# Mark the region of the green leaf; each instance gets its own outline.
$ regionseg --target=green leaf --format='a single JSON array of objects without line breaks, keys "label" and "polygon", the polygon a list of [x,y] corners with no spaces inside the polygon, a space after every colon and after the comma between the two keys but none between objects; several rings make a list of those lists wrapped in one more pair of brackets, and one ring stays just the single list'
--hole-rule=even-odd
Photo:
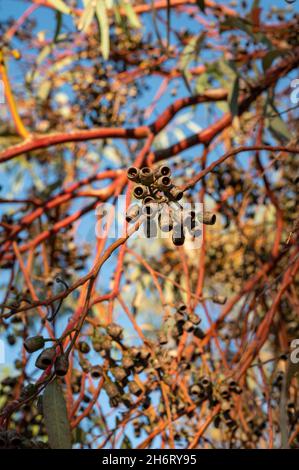
[{"label": "green leaf", "polygon": [[276,50],[271,50],[266,54],[262,60],[262,62],[263,70],[266,71],[272,64],[274,60],[278,57],[282,55],[282,51]]},{"label": "green leaf", "polygon": [[103,58],[107,60],[109,57],[110,46],[109,27],[109,21],[106,7],[105,0],[98,0],[96,6],[96,13],[98,21],[100,26],[101,40],[101,46]]},{"label": "green leaf", "polygon": [[90,0],[86,2],[85,1],[86,5],[78,25],[79,30],[83,31],[84,32],[87,30],[91,23],[93,19],[95,14],[96,6],[93,0]]},{"label": "green leaf", "polygon": [[197,2],[196,2],[198,6],[203,13],[205,13],[205,0],[197,0]]},{"label": "green leaf", "polygon": [[229,105],[232,115],[235,116],[238,114],[238,107],[239,87],[239,77],[237,76],[235,80],[232,88],[230,93],[229,100]]},{"label": "green leaf", "polygon": [[205,39],[205,34],[204,32],[199,35],[194,36],[188,43],[185,47],[182,53],[182,56],[180,60],[180,66],[183,71],[185,71],[189,64],[197,59],[198,56],[201,48]]},{"label": "green leaf", "polygon": [[71,9],[65,4],[63,0],[50,0],[49,4],[50,3],[54,6],[56,10],[60,11],[60,12],[65,14],[69,14],[71,13]]},{"label": "green leaf", "polygon": [[[286,124],[283,120],[278,114],[276,109],[273,105],[269,105],[267,109],[267,115],[268,115],[272,116],[268,118],[267,121],[269,129],[273,136],[280,141],[289,141],[292,137]],[[272,118],[273,114],[277,114],[277,115],[273,117]]]},{"label": "green leaf", "polygon": [[68,421],[66,405],[62,390],[57,380],[55,380],[48,384],[43,395],[43,411],[46,428],[49,440],[49,444],[52,449],[69,449],[72,447],[71,442],[71,435],[69,421]]},{"label": "green leaf", "polygon": [[125,0],[121,2],[121,5],[124,9],[126,13],[127,19],[128,17],[129,22],[133,28],[140,28],[141,26],[141,24],[138,16],[135,12],[132,5],[127,1]]}]

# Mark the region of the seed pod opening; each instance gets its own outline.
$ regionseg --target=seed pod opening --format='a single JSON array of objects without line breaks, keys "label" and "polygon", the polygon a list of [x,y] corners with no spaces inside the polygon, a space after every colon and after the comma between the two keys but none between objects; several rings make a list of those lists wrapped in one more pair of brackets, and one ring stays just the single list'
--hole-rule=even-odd
[{"label": "seed pod opening", "polygon": [[52,348],[47,348],[42,351],[37,358],[35,364],[37,368],[44,370],[48,368],[52,363],[56,354],[56,351],[54,347],[50,347]]},{"label": "seed pod opening", "polygon": [[92,367],[90,371],[91,377],[95,379],[99,379],[102,375],[102,370],[100,366],[92,366]]},{"label": "seed pod opening", "polygon": [[139,174],[140,182],[146,185],[150,185],[154,180],[154,173],[152,169],[148,167],[144,167],[140,170]]},{"label": "seed pod opening", "polygon": [[127,175],[128,179],[132,181],[137,182],[139,181],[139,174],[140,170],[138,168],[131,166],[133,167],[129,167],[127,171]]},{"label": "seed pod opening", "polygon": [[206,224],[207,225],[214,225],[216,222],[216,214],[213,213],[208,211],[203,212],[198,215],[198,220],[202,223]]},{"label": "seed pod opening", "polygon": [[111,323],[111,324],[107,326],[107,332],[113,339],[117,339],[121,337],[123,332],[123,328],[115,323]]},{"label": "seed pod opening", "polygon": [[163,190],[166,189],[170,189],[172,187],[172,183],[170,178],[167,176],[161,176],[157,181],[156,183],[159,188]]},{"label": "seed pod opening", "polygon": [[133,193],[136,199],[143,199],[144,197],[149,195],[149,192],[148,187],[141,185],[136,185],[134,189]]},{"label": "seed pod opening", "polygon": [[28,338],[27,338],[24,343],[24,347],[25,349],[28,353],[32,353],[44,347],[45,343],[43,336],[36,336]]},{"label": "seed pod opening", "polygon": [[212,297],[212,301],[217,304],[224,305],[226,303],[227,299],[227,297],[225,296],[220,295],[216,295]]},{"label": "seed pod opening", "polygon": [[155,170],[154,174],[156,179],[160,178],[162,176],[166,176],[170,177],[171,173],[171,171],[170,167],[166,165],[163,165],[161,166]]},{"label": "seed pod opening", "polygon": [[183,197],[183,191],[182,191],[177,188],[173,187],[168,192],[169,195],[172,200],[177,201],[181,200]]},{"label": "seed pod opening", "polygon": [[54,369],[57,376],[65,376],[68,370],[69,366],[69,362],[67,356],[64,354],[62,354],[56,358],[54,366]]},{"label": "seed pod opening", "polygon": [[132,394],[137,396],[141,395],[142,391],[141,387],[139,386],[137,382],[133,381],[130,381],[128,387],[129,389]]}]

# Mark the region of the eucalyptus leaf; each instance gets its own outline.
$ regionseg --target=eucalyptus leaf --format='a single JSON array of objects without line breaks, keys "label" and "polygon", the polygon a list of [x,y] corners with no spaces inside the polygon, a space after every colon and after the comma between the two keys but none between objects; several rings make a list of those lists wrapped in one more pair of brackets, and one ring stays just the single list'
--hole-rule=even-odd
[{"label": "eucalyptus leaf", "polygon": [[96,4],[96,13],[98,21],[100,26],[101,42],[101,46],[103,58],[107,60],[109,56],[110,47],[109,28],[109,20],[106,5],[105,0],[98,0]]},{"label": "eucalyptus leaf", "polygon": [[71,437],[70,426],[67,415],[67,410],[65,400],[62,389],[56,379],[54,381],[48,384],[43,395],[43,411],[46,428],[49,440],[49,444],[52,449],[69,449],[72,447],[71,442]]},{"label": "eucalyptus leaf", "polygon": [[60,11],[62,13],[66,14],[70,14],[71,12],[71,11],[70,7],[66,5],[64,1],[60,0],[50,0],[49,4],[50,3],[54,6],[56,10]]}]

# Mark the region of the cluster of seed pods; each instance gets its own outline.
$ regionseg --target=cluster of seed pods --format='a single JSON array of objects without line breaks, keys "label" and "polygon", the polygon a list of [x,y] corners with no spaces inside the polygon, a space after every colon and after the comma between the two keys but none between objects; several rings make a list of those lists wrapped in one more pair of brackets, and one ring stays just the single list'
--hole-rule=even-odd
[{"label": "cluster of seed pods", "polygon": [[144,167],[140,169],[132,166],[128,168],[127,173],[128,179],[136,183],[133,192],[135,198],[142,201],[142,207],[136,204],[129,207],[126,214],[126,219],[129,223],[137,220],[141,214],[146,215],[146,220],[144,225],[146,238],[155,238],[157,235],[157,230],[156,215],[158,215],[158,222],[161,232],[172,232],[172,240],[174,245],[179,246],[183,245],[185,240],[185,230],[187,229],[192,237],[196,238],[201,236],[201,223],[212,225],[216,220],[215,214],[208,212],[198,214],[193,210],[185,211],[179,202],[183,198],[183,193],[173,182],[171,176],[171,170],[168,165],[163,165],[154,170],[148,167]]}]

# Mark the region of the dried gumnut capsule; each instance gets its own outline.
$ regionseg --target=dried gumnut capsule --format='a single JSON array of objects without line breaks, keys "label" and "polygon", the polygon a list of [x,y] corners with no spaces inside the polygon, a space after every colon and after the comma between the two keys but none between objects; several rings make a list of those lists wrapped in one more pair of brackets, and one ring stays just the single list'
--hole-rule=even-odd
[{"label": "dried gumnut capsule", "polygon": [[166,165],[163,165],[159,167],[154,171],[155,178],[157,179],[163,176],[165,176],[170,177],[171,173],[171,171],[170,167]]},{"label": "dried gumnut capsule", "polygon": [[210,379],[206,376],[202,376],[201,378],[200,376],[199,383],[204,390],[205,388],[205,390],[210,388],[211,387],[211,383]]},{"label": "dried gumnut capsule", "polygon": [[173,226],[172,239],[174,245],[177,246],[181,246],[183,245],[185,240],[184,229],[182,225],[178,224]]},{"label": "dried gumnut capsule", "polygon": [[128,179],[135,182],[139,182],[139,176],[140,170],[137,168],[132,166],[127,169],[127,175]]},{"label": "dried gumnut capsule", "polygon": [[81,353],[86,354],[90,352],[90,347],[87,342],[83,341],[80,341],[78,344],[78,348]]},{"label": "dried gumnut capsule", "polygon": [[178,304],[177,311],[178,312],[181,314],[182,314],[182,315],[187,313],[187,306],[184,304],[180,304],[179,306]]},{"label": "dried gumnut capsule", "polygon": [[201,393],[201,388],[198,384],[194,384],[190,386],[189,390],[190,394],[195,395],[200,395]]},{"label": "dried gumnut capsule", "polygon": [[157,235],[157,225],[155,221],[150,218],[148,218],[145,220],[144,227],[144,233],[147,239],[148,238],[155,238]]},{"label": "dried gumnut capsule", "polygon": [[136,185],[133,191],[133,193],[136,199],[142,199],[147,196],[149,195],[149,190],[147,186],[141,185]]},{"label": "dried gumnut capsule", "polygon": [[62,354],[56,358],[54,366],[54,369],[57,376],[65,376],[67,372],[69,367],[69,363],[68,358],[65,354]]},{"label": "dried gumnut capsule", "polygon": [[52,348],[47,348],[42,351],[37,358],[35,364],[37,368],[44,370],[48,368],[52,363],[55,357],[56,353],[55,347],[50,347]]},{"label": "dried gumnut capsule", "polygon": [[237,383],[237,382],[232,379],[229,379],[227,383],[228,383],[229,391],[230,391],[237,394],[241,394],[242,392],[242,390]]},{"label": "dried gumnut capsule", "polygon": [[167,335],[162,331],[163,332],[159,332],[158,337],[159,343],[160,345],[164,345],[168,343]]},{"label": "dried gumnut capsule", "polygon": [[157,187],[162,190],[170,190],[171,186],[172,188],[172,183],[170,178],[167,176],[161,176],[156,182]]},{"label": "dried gumnut capsule", "polygon": [[201,320],[198,315],[194,314],[190,314],[189,316],[188,314],[188,318],[193,325],[198,325],[201,321]]},{"label": "dried gumnut capsule", "polygon": [[35,394],[36,391],[37,393],[38,387],[34,384],[28,384],[28,385],[22,388],[20,395],[20,399],[23,400],[28,398]]},{"label": "dried gumnut capsule", "polygon": [[140,349],[136,347],[132,347],[131,349],[130,347],[130,352],[132,357],[136,359],[139,359],[140,357]]},{"label": "dried gumnut capsule", "polygon": [[130,381],[128,387],[130,392],[134,395],[138,396],[142,393],[142,389],[138,384],[138,383],[134,381]]},{"label": "dried gumnut capsule", "polygon": [[136,204],[135,204],[131,206],[127,209],[126,216],[126,221],[129,223],[135,221],[140,215],[141,210],[139,206]]},{"label": "dried gumnut capsule", "polygon": [[102,350],[105,351],[110,351],[112,346],[112,341],[110,337],[104,337],[102,343]]},{"label": "dried gumnut capsule", "polygon": [[133,368],[134,366],[134,362],[132,358],[128,355],[124,355],[122,359],[122,366],[123,368],[128,370]]},{"label": "dried gumnut capsule", "polygon": [[96,365],[97,366],[92,366],[90,370],[90,375],[91,373],[92,378],[97,379],[99,379],[102,375],[102,370],[100,366]]},{"label": "dried gumnut capsule", "polygon": [[146,185],[150,185],[154,180],[154,173],[152,169],[148,167],[143,167],[139,172],[139,178],[141,183]]},{"label": "dried gumnut capsule", "polygon": [[25,349],[28,353],[32,353],[38,350],[43,348],[45,344],[45,340],[44,340],[43,336],[32,336],[34,337],[27,338],[24,343],[24,347]]},{"label": "dried gumnut capsule", "polygon": [[115,339],[119,339],[122,337],[123,329],[123,328],[115,323],[111,323],[111,324],[107,326],[107,332],[111,338]]},{"label": "dried gumnut capsule", "polygon": [[213,213],[208,211],[204,211],[204,212],[199,214],[198,216],[198,220],[202,223],[203,223],[207,225],[214,225],[216,222],[216,214]]},{"label": "dried gumnut capsule", "polygon": [[227,297],[225,296],[220,295],[216,295],[212,297],[212,301],[217,304],[224,305],[226,303],[227,299]]},{"label": "dried gumnut capsule", "polygon": [[184,331],[189,332],[193,331],[194,326],[192,322],[188,320],[185,323],[184,321],[183,327]]},{"label": "dried gumnut capsule", "polygon": [[228,399],[230,397],[229,388],[226,384],[222,384],[219,388],[219,392],[220,394],[223,399]]},{"label": "dried gumnut capsule", "polygon": [[146,361],[148,358],[149,360],[150,355],[151,355],[150,351],[146,348],[145,347],[141,347],[140,350],[140,356],[139,356],[141,360]]},{"label": "dried gumnut capsule", "polygon": [[119,390],[117,386],[111,381],[106,381],[103,386],[104,389],[109,397],[110,398],[112,399],[119,396]]},{"label": "dried gumnut capsule", "polygon": [[121,382],[122,381],[127,378],[127,372],[124,368],[118,367],[116,367],[111,370],[112,375],[114,376],[116,380]]},{"label": "dried gumnut capsule", "polygon": [[183,191],[182,191],[175,187],[173,187],[167,191],[169,196],[172,200],[177,201],[181,200],[183,197]]},{"label": "dried gumnut capsule", "polygon": [[198,338],[199,339],[203,339],[205,338],[205,334],[201,328],[195,328],[193,332],[194,336]]}]

